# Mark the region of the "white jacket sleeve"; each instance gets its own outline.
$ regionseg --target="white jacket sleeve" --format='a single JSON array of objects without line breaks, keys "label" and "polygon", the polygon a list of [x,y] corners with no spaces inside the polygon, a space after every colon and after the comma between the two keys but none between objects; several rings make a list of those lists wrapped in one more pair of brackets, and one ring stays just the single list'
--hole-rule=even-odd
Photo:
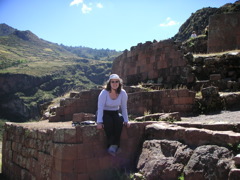
[{"label": "white jacket sleeve", "polygon": [[121,107],[122,113],[124,120],[124,122],[128,122],[128,115],[127,106],[128,96],[125,90],[123,90],[120,92],[124,94],[122,94]]},{"label": "white jacket sleeve", "polygon": [[106,102],[106,98],[107,92],[106,90],[102,90],[98,97],[98,104],[97,119],[97,123],[103,123],[103,112],[104,106]]}]

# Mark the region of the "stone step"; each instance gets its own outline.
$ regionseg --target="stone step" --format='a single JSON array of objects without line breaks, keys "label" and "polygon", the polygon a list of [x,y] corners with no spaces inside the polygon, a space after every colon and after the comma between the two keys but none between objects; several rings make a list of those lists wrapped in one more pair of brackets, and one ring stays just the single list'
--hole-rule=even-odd
[{"label": "stone step", "polygon": [[174,124],[185,127],[191,127],[203,129],[207,129],[215,131],[230,131],[239,132],[240,134],[240,122],[238,123],[231,123],[231,124],[228,122],[217,122],[209,124],[205,123],[195,122],[190,122],[182,121],[180,122],[175,122]]},{"label": "stone step", "polygon": [[234,161],[236,166],[240,166],[240,154],[236,155],[233,159]]},{"label": "stone step", "polygon": [[230,170],[228,180],[239,180],[240,178],[240,169],[231,169],[231,172]]},{"label": "stone step", "polygon": [[240,141],[240,133],[235,132],[231,131],[215,131],[207,129],[202,129],[191,127],[187,127],[179,126],[175,124],[171,124],[163,122],[159,122],[147,126],[146,129],[146,138],[149,140],[155,139],[159,139],[176,140],[184,143],[188,145],[196,147],[202,145],[210,144],[223,145],[223,146],[230,145],[238,145]]},{"label": "stone step", "polygon": [[94,114],[88,113],[76,113],[72,115],[74,116],[73,117],[72,121],[75,122],[90,121],[95,121],[96,116]]}]

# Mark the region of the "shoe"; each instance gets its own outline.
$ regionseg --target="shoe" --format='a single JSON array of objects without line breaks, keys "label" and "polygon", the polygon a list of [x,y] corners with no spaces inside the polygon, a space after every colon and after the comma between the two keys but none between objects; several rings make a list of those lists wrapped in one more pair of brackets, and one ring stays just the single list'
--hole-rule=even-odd
[{"label": "shoe", "polygon": [[117,145],[111,145],[108,149],[108,153],[112,155],[112,156],[116,156],[116,154],[118,147]]}]

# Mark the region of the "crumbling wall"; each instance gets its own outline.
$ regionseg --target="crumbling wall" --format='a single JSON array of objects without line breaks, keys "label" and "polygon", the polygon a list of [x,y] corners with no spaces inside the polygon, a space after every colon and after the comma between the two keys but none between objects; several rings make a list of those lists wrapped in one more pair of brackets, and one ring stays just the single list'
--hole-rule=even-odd
[{"label": "crumbling wall", "polygon": [[195,92],[191,91],[187,89],[170,89],[168,90],[162,90],[146,92],[141,92],[133,93],[129,94],[128,106],[128,110],[130,114],[138,115],[142,115],[150,113],[155,113],[162,112],[166,113],[171,112],[178,112],[181,114],[193,112],[192,111],[195,100]]},{"label": "crumbling wall", "polygon": [[124,52],[121,56],[117,57],[113,63],[112,72],[119,74],[126,84],[137,84],[141,82],[146,82],[150,80],[154,81],[155,83],[170,84],[185,84],[190,83],[194,81],[194,75],[190,71],[189,66],[187,66],[183,53],[179,48],[177,44],[175,44],[173,40],[164,40],[166,41],[154,42],[147,42],[144,44],[141,43],[134,47],[132,47],[130,51],[126,50]]},{"label": "crumbling wall", "polygon": [[[145,92],[136,92],[128,93],[128,110],[129,114],[136,115],[144,115],[144,113],[170,112],[190,113],[191,112],[195,101],[195,92],[191,91],[187,89],[172,89],[170,90],[157,90]],[[60,104],[60,106],[55,109],[54,115],[50,116],[49,119],[50,122],[64,121],[68,121],[72,120],[74,114],[82,112],[96,114],[97,108],[97,102],[98,96],[101,90],[89,90],[91,91],[80,92],[79,94],[75,94],[75,97],[63,99]]]},{"label": "crumbling wall", "polygon": [[240,26],[240,13],[231,13],[227,14],[222,14],[211,16],[209,20],[209,27],[208,48],[208,53],[216,52],[220,52],[229,50],[233,50],[240,49],[240,30],[239,32]]},{"label": "crumbling wall", "polygon": [[100,89],[91,89],[93,90],[86,91],[82,91],[73,95],[68,98],[62,99],[60,102],[60,106],[55,108],[53,114],[50,118],[49,116],[49,121],[53,122],[60,121],[71,121],[74,113],[82,112],[95,114],[97,110],[97,104],[98,96],[101,91]]},{"label": "crumbling wall", "polygon": [[6,122],[3,140],[2,163],[2,172],[8,179],[22,179],[26,180],[39,179],[51,180],[56,179],[76,179],[87,180],[91,179],[98,180],[109,178],[114,180],[114,172],[122,170],[130,170],[136,167],[136,158],[141,145],[143,141],[143,137],[145,128],[150,122],[140,123],[133,123],[129,129],[124,127],[121,137],[121,150],[115,158],[107,153],[106,140],[105,134],[103,130],[97,130],[96,125],[90,126],[80,126],[72,127],[70,122],[60,125],[58,123],[38,122],[33,122],[25,124],[7,123]]}]

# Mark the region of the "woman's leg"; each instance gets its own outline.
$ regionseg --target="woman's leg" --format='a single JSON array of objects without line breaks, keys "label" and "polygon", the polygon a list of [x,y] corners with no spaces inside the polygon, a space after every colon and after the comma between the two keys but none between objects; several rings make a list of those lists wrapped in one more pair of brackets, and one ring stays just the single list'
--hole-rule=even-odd
[{"label": "woman's leg", "polygon": [[104,112],[103,118],[104,130],[107,137],[107,140],[108,146],[112,145],[114,142],[114,120],[110,113],[106,112]]},{"label": "woman's leg", "polygon": [[103,120],[105,133],[106,133],[108,143],[108,147],[110,145],[115,145],[119,146],[120,144],[120,140],[123,124],[123,120],[119,115],[117,111],[110,112],[108,111],[104,111]]},{"label": "woman's leg", "polygon": [[120,144],[120,140],[123,124],[123,119],[120,117],[118,113],[116,113],[114,117],[114,144],[118,146],[119,148]]}]

